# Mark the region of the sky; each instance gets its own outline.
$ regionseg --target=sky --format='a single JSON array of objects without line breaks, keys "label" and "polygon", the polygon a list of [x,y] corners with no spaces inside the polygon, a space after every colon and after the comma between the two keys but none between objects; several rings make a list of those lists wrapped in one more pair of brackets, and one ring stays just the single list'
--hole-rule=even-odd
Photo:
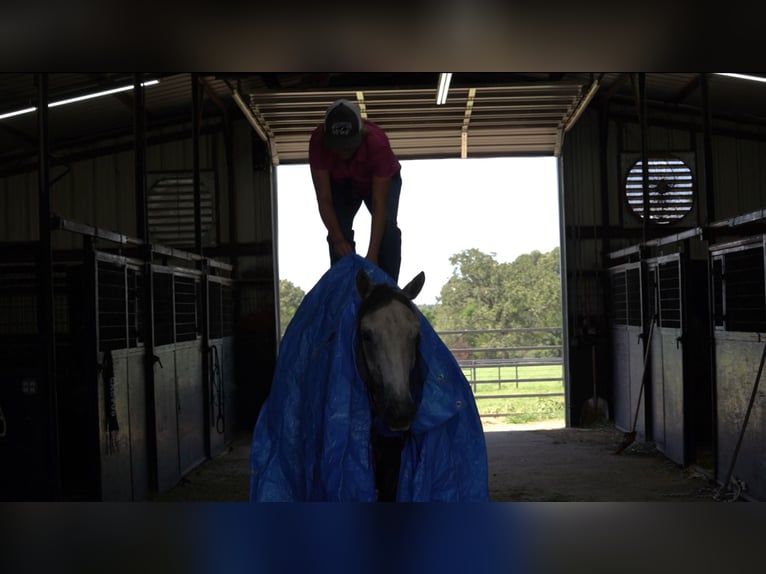
[{"label": "sky", "polygon": [[[559,221],[557,159],[553,157],[520,158],[401,160],[402,183],[398,219],[402,235],[402,256],[399,283],[402,287],[421,271],[425,271],[425,286],[414,302],[421,305],[437,303],[442,288],[454,272],[449,257],[472,247],[494,256],[498,262],[511,262],[521,255],[536,250],[546,253],[559,245]],[[329,255],[324,225],[320,219],[308,165],[282,165],[277,167],[278,235],[279,276],[308,292],[329,268]],[[357,252],[364,256],[369,242],[370,217],[363,203],[356,217],[354,225]]]}]

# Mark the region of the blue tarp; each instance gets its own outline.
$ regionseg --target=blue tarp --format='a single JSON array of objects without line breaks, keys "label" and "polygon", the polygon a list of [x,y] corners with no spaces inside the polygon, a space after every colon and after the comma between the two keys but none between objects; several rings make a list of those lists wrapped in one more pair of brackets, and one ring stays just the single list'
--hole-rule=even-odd
[{"label": "blue tarp", "polygon": [[[306,295],[283,337],[270,393],[259,414],[254,431],[250,457],[251,473],[250,501],[374,501],[376,497],[370,442],[371,414],[368,396],[355,364],[356,313],[361,301],[354,284],[357,271],[363,267],[374,283],[395,284],[385,272],[359,255],[351,254],[338,261]],[[397,500],[403,502],[426,501],[488,501],[486,446],[481,423],[470,387],[450,351],[421,314],[420,362],[424,384],[422,398],[408,438],[403,448]]]}]

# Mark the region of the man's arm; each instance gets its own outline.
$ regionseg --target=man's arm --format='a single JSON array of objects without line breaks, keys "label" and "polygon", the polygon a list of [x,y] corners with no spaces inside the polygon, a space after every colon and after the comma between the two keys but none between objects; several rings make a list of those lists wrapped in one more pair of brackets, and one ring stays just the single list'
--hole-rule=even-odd
[{"label": "man's arm", "polygon": [[371,229],[369,246],[366,258],[376,264],[378,264],[378,259],[381,242],[384,232],[386,217],[387,197],[391,179],[390,177],[378,177],[374,176],[372,181],[371,202]]},{"label": "man's arm", "polygon": [[329,172],[326,170],[312,169],[311,172],[317,199],[320,216],[328,232],[328,236],[333,250],[338,257],[344,256],[354,251],[353,247],[345,238],[342,233],[333,205]]}]

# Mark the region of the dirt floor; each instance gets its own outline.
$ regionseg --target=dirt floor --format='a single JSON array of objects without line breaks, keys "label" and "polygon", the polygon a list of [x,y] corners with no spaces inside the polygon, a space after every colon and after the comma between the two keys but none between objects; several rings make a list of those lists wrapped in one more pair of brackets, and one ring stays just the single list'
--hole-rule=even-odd
[{"label": "dirt floor", "polygon": [[[485,421],[485,431],[488,459],[490,499],[496,502],[531,501],[711,501],[717,485],[712,479],[712,470],[695,466],[681,468],[658,452],[652,443],[635,442],[618,456],[613,453],[623,442],[623,433],[611,426],[584,428],[564,428],[561,421],[528,425],[501,425]],[[159,501],[247,501],[249,489],[249,457],[250,436],[243,435],[220,456],[204,463],[168,492],[155,499]]]}]

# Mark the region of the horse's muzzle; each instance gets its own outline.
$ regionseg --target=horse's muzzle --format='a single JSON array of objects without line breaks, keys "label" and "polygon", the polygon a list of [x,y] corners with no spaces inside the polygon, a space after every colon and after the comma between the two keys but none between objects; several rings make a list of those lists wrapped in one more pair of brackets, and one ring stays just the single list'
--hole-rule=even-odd
[{"label": "horse's muzzle", "polygon": [[408,431],[416,414],[416,404],[412,401],[408,401],[408,403],[403,405],[395,405],[386,409],[383,415],[383,421],[388,429],[393,432],[399,432]]}]

